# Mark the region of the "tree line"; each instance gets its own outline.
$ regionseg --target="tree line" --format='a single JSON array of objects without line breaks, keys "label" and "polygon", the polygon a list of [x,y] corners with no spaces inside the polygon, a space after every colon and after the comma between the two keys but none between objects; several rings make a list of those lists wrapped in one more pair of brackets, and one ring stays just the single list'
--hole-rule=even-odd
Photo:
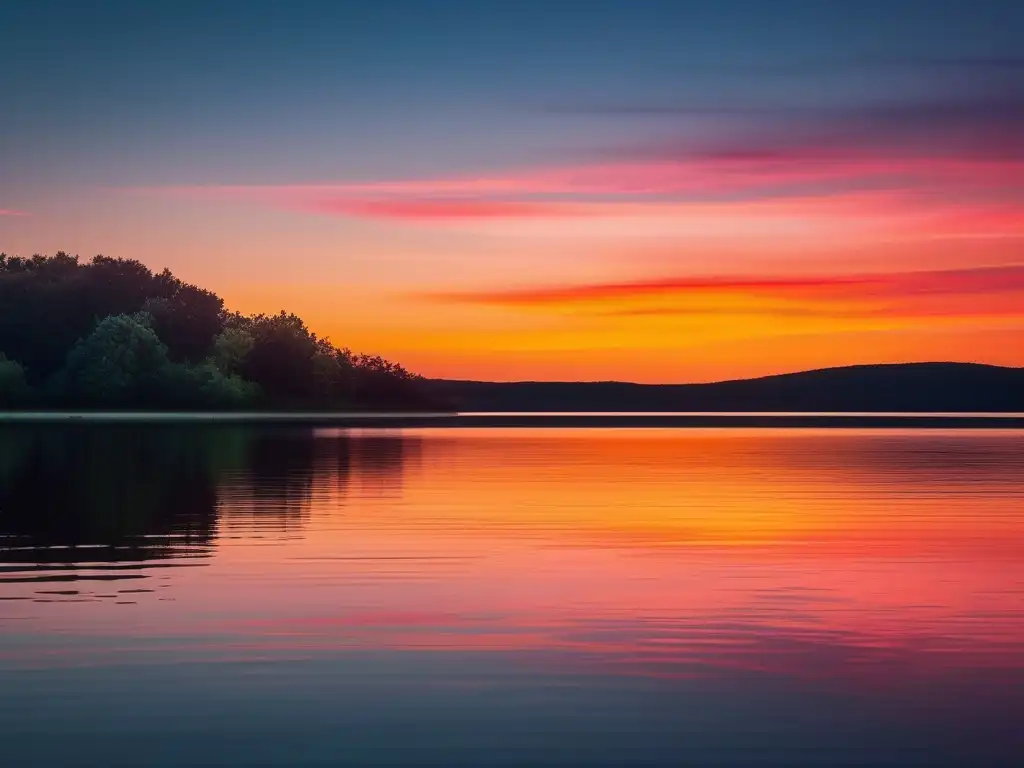
[{"label": "tree line", "polygon": [[180,280],[166,269],[156,274],[137,260],[97,256],[87,263],[62,251],[52,256],[17,257],[0,253],[0,407],[212,409],[263,408],[396,409],[432,407],[418,376],[391,361],[337,347],[308,329],[300,317],[290,313],[244,315],[226,310],[222,299],[213,292]]}]

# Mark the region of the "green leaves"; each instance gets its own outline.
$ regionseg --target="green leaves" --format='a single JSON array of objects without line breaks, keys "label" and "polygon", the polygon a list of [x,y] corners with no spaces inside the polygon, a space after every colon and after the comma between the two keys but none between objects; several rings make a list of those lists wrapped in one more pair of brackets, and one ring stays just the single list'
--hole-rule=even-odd
[{"label": "green leaves", "polygon": [[98,256],[86,263],[61,251],[53,257],[37,255],[27,258],[0,254],[0,351],[12,359],[0,357],[0,407],[14,407],[35,398],[42,407],[167,408],[230,408],[259,406],[277,408],[389,408],[422,407],[426,399],[416,377],[397,364],[376,356],[353,354],[314,334],[297,315],[285,312],[247,316],[225,312],[222,299],[212,292],[181,281],[166,269],[156,275],[140,261]]},{"label": "green leaves", "polygon": [[160,381],[170,364],[166,347],[148,324],[146,315],[120,315],[104,318],[90,335],[76,343],[68,355],[60,382],[63,395],[92,404],[143,404],[157,394]]},{"label": "green leaves", "polygon": [[24,368],[16,361],[10,360],[0,352],[0,407],[8,407],[19,404],[27,399],[30,393],[26,380]]}]

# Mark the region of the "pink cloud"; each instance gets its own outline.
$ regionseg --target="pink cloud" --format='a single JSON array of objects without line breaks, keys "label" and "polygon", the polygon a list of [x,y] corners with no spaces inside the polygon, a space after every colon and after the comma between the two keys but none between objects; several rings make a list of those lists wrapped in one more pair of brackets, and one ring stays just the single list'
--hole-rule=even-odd
[{"label": "pink cloud", "polygon": [[[903,316],[964,316],[995,315],[1024,318],[1024,265],[1009,266],[943,270],[842,275],[812,275],[788,277],[765,275],[731,276],[681,276],[630,282],[585,284],[430,294],[428,298],[444,302],[527,308],[576,308],[600,314],[624,315],[699,314],[720,311],[713,307],[687,305],[687,299],[701,295],[712,297],[745,297],[750,312],[792,315],[862,316],[880,314]],[[734,304],[724,304],[721,312],[740,313]],[[627,305],[639,301],[646,302],[638,306]]]},{"label": "pink cloud", "polygon": [[572,219],[579,218],[602,219],[662,219],[681,223],[687,220],[710,222],[727,218],[734,223],[738,215],[748,219],[843,218],[856,220],[871,215],[898,215],[906,210],[911,201],[904,193],[868,192],[810,197],[777,198],[732,202],[703,202],[652,200],[514,200],[479,198],[430,197],[388,198],[354,198],[331,194],[323,195],[296,193],[292,198],[282,198],[278,204],[308,211],[317,211],[357,217],[429,222],[486,219]]},{"label": "pink cloud", "polygon": [[[440,226],[469,226],[499,234],[625,236],[799,237],[848,236],[867,231],[891,236],[930,239],[946,237],[1024,237],[1023,159],[966,153],[892,152],[860,145],[808,144],[801,146],[782,144],[686,155],[656,157],[465,176],[330,184],[184,186],[137,190],[206,201],[234,201],[309,213]],[[558,223],[586,219],[586,229]],[[513,225],[500,230],[503,221]]]},{"label": "pink cloud", "polygon": [[[887,237],[925,239],[991,237],[1024,237],[1024,204],[1011,203],[996,205],[939,200],[909,192],[876,191],[801,197],[768,198],[730,202],[700,202],[655,200],[597,201],[533,201],[431,198],[385,199],[308,198],[284,203],[298,209],[362,218],[451,226],[480,224],[497,233],[628,235],[658,234],[682,236],[705,236],[747,239],[754,237],[818,238],[833,235],[853,236],[865,232]],[[585,219],[585,228],[559,226],[559,221],[568,223]],[[487,222],[500,226],[503,220],[511,224],[502,231]]]},{"label": "pink cloud", "polygon": [[573,207],[558,203],[471,199],[355,199],[328,196],[310,201],[297,201],[297,207],[328,213],[365,218],[406,220],[411,221],[437,221],[508,218],[529,218],[563,216],[570,215]]},{"label": "pink cloud", "polygon": [[24,211],[12,209],[0,209],[0,216],[15,216],[19,217],[28,215],[28,213]]},{"label": "pink cloud", "polygon": [[547,305],[649,296],[713,291],[774,294],[802,294],[848,288],[854,285],[864,285],[871,282],[872,278],[835,276],[807,277],[735,276],[729,277],[699,276],[657,278],[643,281],[575,285],[490,291],[432,294],[432,298],[446,301],[516,306]]},{"label": "pink cloud", "polygon": [[706,195],[746,191],[776,193],[780,185],[898,178],[903,186],[914,186],[913,182],[970,183],[983,186],[1012,185],[1024,171],[1024,161],[1013,162],[963,158],[917,157],[890,158],[866,155],[845,155],[807,151],[784,156],[776,154],[720,155],[681,160],[659,160],[544,168],[503,174],[426,179],[329,184],[179,186],[140,190],[208,200],[243,200],[272,203],[333,199],[436,198],[486,198],[517,199],[550,196],[635,196],[692,193]]},{"label": "pink cloud", "polygon": [[[729,201],[676,200],[637,195],[615,200],[585,195],[568,200],[537,197],[472,195],[467,192],[474,184],[480,192],[497,190],[500,185],[479,179],[472,183],[436,182],[429,188],[417,181],[402,185],[340,185],[224,186],[166,189],[161,192],[206,200],[250,202],[276,208],[347,217],[444,226],[470,225],[491,230],[505,221],[514,226],[506,232],[520,234],[659,234],[683,236],[812,236],[872,231],[888,235],[927,238],[956,237],[1024,237],[1024,203],[963,202],[958,196],[913,189],[852,191],[827,194],[775,196]],[[558,226],[557,221],[587,220],[586,231]],[[540,184],[522,189],[544,189]]]}]

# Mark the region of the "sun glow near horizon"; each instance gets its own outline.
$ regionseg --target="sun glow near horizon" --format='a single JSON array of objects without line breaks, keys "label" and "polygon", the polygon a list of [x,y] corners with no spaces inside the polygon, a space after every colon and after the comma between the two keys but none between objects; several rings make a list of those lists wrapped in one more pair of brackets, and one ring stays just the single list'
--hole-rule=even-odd
[{"label": "sun glow near horizon", "polygon": [[[630,11],[594,6],[589,35],[577,35],[571,15],[532,8],[536,23],[483,24],[466,10],[445,15],[445,26],[413,9],[406,20],[370,14],[354,23],[350,45],[316,47],[329,25],[315,14],[268,19],[257,13],[243,30],[227,15],[212,14],[191,62],[158,48],[136,51],[136,67],[94,55],[83,72],[20,72],[18,43],[0,55],[19,83],[10,105],[23,121],[12,128],[12,167],[0,182],[0,247],[11,253],[67,251],[134,258],[214,290],[241,312],[293,311],[337,344],[390,357],[428,376],[485,379],[628,379],[642,381],[707,381],[856,363],[950,360],[1024,366],[1024,69],[999,14],[888,14],[883,37],[872,23],[835,25],[830,12],[749,34],[717,11]],[[61,27],[36,32],[69,56],[83,43]],[[215,40],[230,46],[240,68],[213,78],[218,54]],[[47,103],[77,104],[65,126],[53,126]],[[369,39],[403,39],[404,59],[365,42]],[[713,46],[693,29],[718,29]],[[162,99],[128,98],[142,87]],[[176,101],[184,83],[195,101]],[[109,107],[110,126],[96,120]]]}]

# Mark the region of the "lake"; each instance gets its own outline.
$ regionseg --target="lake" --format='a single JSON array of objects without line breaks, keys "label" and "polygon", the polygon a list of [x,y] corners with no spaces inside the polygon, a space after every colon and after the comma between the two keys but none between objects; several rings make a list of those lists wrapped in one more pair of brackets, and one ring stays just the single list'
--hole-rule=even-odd
[{"label": "lake", "polygon": [[1024,429],[473,428],[348,429],[299,425],[102,424],[6,424],[0,431],[0,763],[12,766],[644,765],[1022,765],[1024,753]]}]

